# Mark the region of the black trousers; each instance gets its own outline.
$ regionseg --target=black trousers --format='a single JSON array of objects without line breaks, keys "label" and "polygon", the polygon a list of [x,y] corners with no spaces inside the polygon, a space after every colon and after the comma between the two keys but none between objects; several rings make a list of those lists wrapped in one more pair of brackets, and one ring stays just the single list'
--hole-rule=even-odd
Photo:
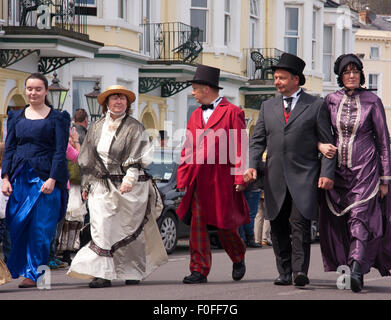
[{"label": "black trousers", "polygon": [[310,258],[311,234],[311,221],[303,217],[293,202],[290,194],[287,188],[287,193],[282,207],[276,219],[270,221],[271,225],[271,235],[276,261],[277,267],[279,274],[288,274],[300,272],[308,273]]}]

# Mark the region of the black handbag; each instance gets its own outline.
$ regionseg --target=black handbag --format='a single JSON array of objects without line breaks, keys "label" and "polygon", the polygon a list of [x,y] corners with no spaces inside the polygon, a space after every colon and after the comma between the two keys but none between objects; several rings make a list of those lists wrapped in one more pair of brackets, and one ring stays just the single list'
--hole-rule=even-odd
[{"label": "black handbag", "polygon": [[80,231],[80,248],[84,247],[87,244],[92,240],[90,227],[90,223],[87,223]]}]

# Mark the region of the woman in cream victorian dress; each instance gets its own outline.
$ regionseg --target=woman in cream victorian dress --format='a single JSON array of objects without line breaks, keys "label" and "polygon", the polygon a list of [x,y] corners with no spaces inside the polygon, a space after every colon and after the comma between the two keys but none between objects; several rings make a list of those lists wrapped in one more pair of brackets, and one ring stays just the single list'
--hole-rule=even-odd
[{"label": "woman in cream victorian dress", "polygon": [[130,116],[128,112],[130,105],[135,99],[134,93],[119,85],[110,87],[98,97],[98,101],[103,107],[103,112],[108,109],[105,115],[92,124],[83,143],[79,157],[79,162],[81,173],[81,180],[82,195],[85,200],[88,196],[88,204],[90,212],[91,236],[92,240],[77,253],[68,272],[69,276],[82,279],[94,279],[89,285],[93,288],[111,286],[111,280],[119,279],[126,280],[126,284],[135,284],[144,279],[159,266],[168,261],[167,256],[156,221],[162,210],[162,201],[158,190],[143,170],[152,160],[152,147],[143,125]]}]

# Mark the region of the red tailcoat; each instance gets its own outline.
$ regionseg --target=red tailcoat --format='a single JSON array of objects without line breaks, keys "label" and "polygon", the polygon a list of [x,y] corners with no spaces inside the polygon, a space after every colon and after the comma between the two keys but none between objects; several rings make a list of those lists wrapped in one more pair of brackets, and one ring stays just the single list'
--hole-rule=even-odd
[{"label": "red tailcoat", "polygon": [[197,192],[205,223],[221,229],[236,229],[242,225],[250,222],[248,204],[242,192],[235,192],[235,185],[244,184],[243,176],[248,144],[245,122],[244,112],[239,108],[223,98],[205,125],[202,117],[203,111],[200,106],[193,112],[188,123],[185,143],[181,155],[181,161],[177,173],[177,188],[187,188],[187,191],[180,204],[177,211],[178,216],[182,219],[190,208],[191,201],[195,188]]}]

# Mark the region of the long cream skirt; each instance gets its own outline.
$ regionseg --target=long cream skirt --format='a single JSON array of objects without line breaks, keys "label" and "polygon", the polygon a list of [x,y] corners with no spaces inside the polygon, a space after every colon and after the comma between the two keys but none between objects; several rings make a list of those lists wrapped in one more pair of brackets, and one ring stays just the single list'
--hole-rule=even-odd
[{"label": "long cream skirt", "polygon": [[[83,279],[98,277],[110,280],[118,279],[133,280],[141,280],[145,278],[159,266],[165,263],[168,259],[156,221],[155,191],[150,180],[143,182],[136,182],[131,192],[122,195],[109,180],[109,191],[102,183],[92,186],[88,201],[90,217],[92,242],[81,248],[74,258],[67,274],[72,277]],[[135,240],[131,239],[130,235],[136,235]]]}]

